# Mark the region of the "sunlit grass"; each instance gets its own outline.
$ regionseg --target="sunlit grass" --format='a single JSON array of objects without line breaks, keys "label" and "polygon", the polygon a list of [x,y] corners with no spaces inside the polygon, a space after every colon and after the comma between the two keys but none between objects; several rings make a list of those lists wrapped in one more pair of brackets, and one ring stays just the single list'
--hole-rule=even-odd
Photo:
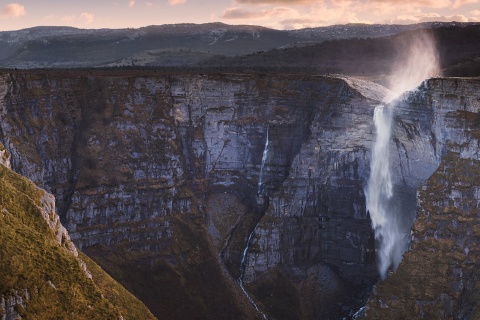
[{"label": "sunlit grass", "polygon": [[148,309],[86,257],[81,255],[92,271],[94,280],[90,279],[72,252],[58,243],[53,231],[48,226],[42,215],[41,200],[45,192],[23,177],[0,165],[0,294],[7,298],[20,295],[24,301],[24,305],[18,303],[14,308],[20,316],[35,319],[118,319],[121,315],[125,319],[154,319]]}]

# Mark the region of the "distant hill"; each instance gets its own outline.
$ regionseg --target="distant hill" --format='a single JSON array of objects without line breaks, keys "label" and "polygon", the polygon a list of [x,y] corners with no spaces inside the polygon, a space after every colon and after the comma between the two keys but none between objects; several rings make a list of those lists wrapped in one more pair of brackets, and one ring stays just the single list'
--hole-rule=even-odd
[{"label": "distant hill", "polygon": [[221,59],[211,59],[203,63],[204,68],[234,68],[238,70],[274,70],[310,72],[326,74],[339,74],[371,77],[389,74],[397,55],[403,50],[400,44],[409,38],[414,36],[419,32],[429,32],[436,41],[441,66],[443,74],[449,76],[480,76],[480,24],[452,24],[432,28],[409,30],[402,33],[380,38],[357,38],[325,41],[314,45],[289,47],[235,57],[225,57]]},{"label": "distant hill", "polygon": [[420,28],[438,28],[452,25],[452,23],[432,23],[412,25],[380,25],[352,24],[287,31],[275,30],[257,26],[231,25],[220,23],[209,23],[205,24],[178,24],[151,26],[135,29],[79,29],[68,27],[37,27],[15,31],[0,32],[0,67],[9,68],[42,68],[128,66],[177,66],[194,65],[209,59],[220,60],[221,56],[230,57],[277,49],[309,46],[333,40],[360,38],[358,39],[385,37]]}]

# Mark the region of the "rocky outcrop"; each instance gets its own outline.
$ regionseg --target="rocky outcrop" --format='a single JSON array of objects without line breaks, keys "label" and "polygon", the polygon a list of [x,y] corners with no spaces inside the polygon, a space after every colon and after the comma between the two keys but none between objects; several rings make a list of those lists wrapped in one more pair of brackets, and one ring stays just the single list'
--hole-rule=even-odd
[{"label": "rocky outcrop", "polygon": [[[377,277],[374,239],[365,205],[364,187],[367,180],[374,134],[372,119],[374,106],[382,102],[387,90],[374,84],[349,78],[318,76],[226,74],[163,74],[152,71],[53,71],[4,73],[0,82],[4,97],[0,105],[0,137],[12,156],[12,167],[56,194],[58,211],[74,242],[149,305],[157,316],[179,319],[201,314],[210,319],[222,319],[234,309],[239,318],[253,318],[258,315],[232,280],[241,276],[240,267],[246,242],[251,239],[245,261],[243,279],[246,287],[268,313],[276,317],[286,314],[285,305],[291,306],[287,318],[335,318],[351,314],[363,304]],[[438,79],[426,82],[420,91],[404,96],[396,107],[395,126],[391,143],[394,186],[408,229],[415,218],[416,189],[437,169],[451,139],[463,136],[462,129],[449,124],[452,109],[441,108],[446,100],[463,106],[471,113],[477,100],[469,100],[475,84],[465,80]],[[466,140],[460,147],[464,155],[475,153],[475,148]],[[455,99],[438,88],[456,87]],[[261,168],[268,130],[269,145],[263,168]],[[259,187],[260,170],[264,175]]]},{"label": "rocky outcrop", "polygon": [[[328,77],[241,75],[159,75],[152,71],[141,74],[103,73],[99,74],[41,73],[15,73],[3,75],[2,138],[12,155],[14,169],[55,193],[61,218],[76,243],[115,275],[130,282],[127,287],[144,298],[157,301],[162,297],[143,293],[138,281],[133,281],[126,270],[142,266],[143,274],[156,273],[165,263],[166,273],[181,274],[180,279],[191,279],[191,264],[207,267],[206,261],[218,261],[210,240],[214,236],[218,252],[223,246],[222,256],[229,271],[236,278],[247,237],[266,209],[255,211],[261,162],[268,126],[270,145],[263,172],[265,198],[271,207],[255,232],[254,246],[248,258],[246,282],[253,282],[258,274],[280,267],[281,276],[299,286],[298,280],[319,272],[337,274],[339,283],[356,284],[375,280],[372,235],[363,202],[362,187],[371,139],[371,116],[373,108],[385,94],[385,89],[365,82]],[[230,292],[228,277],[217,291]],[[162,292],[166,279],[160,279],[153,291]],[[205,279],[199,282],[198,296],[211,280]],[[178,311],[161,309],[156,312],[171,315]],[[197,229],[208,224],[211,235]],[[221,274],[219,264],[208,267]],[[221,314],[217,311],[201,310],[207,314]],[[199,248],[199,254],[186,248]],[[121,255],[134,250],[139,254]],[[231,223],[221,222],[224,215]],[[192,302],[192,309],[201,307]],[[342,248],[338,257],[337,245]],[[349,144],[350,137],[357,142]],[[212,203],[222,204],[212,208]]]},{"label": "rocky outcrop", "polygon": [[[145,306],[106,274],[87,257],[81,257],[55,212],[55,200],[53,196],[38,188],[30,181],[12,171],[4,165],[0,165],[0,222],[2,229],[0,236],[0,319],[19,319],[28,318],[43,319],[53,317],[72,317],[76,319],[110,318],[115,319],[154,318]],[[90,271],[94,269],[94,276]]]},{"label": "rocky outcrop", "polygon": [[0,314],[2,316],[2,320],[10,320],[23,319],[18,310],[25,310],[26,304],[30,298],[28,291],[24,289],[19,292],[18,290],[14,290],[12,295],[6,297],[3,295],[1,295],[0,305],[1,309]]},{"label": "rocky outcrop", "polygon": [[479,258],[478,249],[479,175],[479,142],[480,82],[472,79],[434,79],[425,83],[415,95],[410,95],[402,106],[403,110],[431,106],[428,116],[428,130],[435,139],[431,141],[441,161],[439,168],[420,188],[417,194],[417,218],[412,229],[412,244],[398,270],[376,286],[374,294],[370,299],[366,316],[370,319],[414,319],[475,319],[479,317],[478,302],[476,298],[479,288],[477,270]]}]

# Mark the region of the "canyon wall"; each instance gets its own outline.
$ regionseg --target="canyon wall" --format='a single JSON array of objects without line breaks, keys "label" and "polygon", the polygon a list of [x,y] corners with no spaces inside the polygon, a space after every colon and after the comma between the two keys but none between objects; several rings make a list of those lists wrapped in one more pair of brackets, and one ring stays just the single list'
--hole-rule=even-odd
[{"label": "canyon wall", "polygon": [[9,167],[9,154],[0,142],[0,223],[2,231],[0,235],[0,318],[7,320],[30,318],[39,319],[47,319],[53,316],[80,319],[156,319],[143,304],[109,276],[96,264],[77,250],[55,212],[55,200],[52,195],[39,188],[27,179],[13,172]]},{"label": "canyon wall", "polygon": [[[391,274],[385,282],[378,283],[369,301],[366,313],[368,319],[477,319],[480,315],[478,296],[480,287],[478,277],[479,247],[479,229],[480,197],[479,193],[480,135],[480,82],[476,79],[432,79],[419,88],[418,92],[409,95],[400,106],[400,110],[429,110],[425,113],[429,119],[427,128],[435,138],[435,151],[440,154],[442,160],[437,170],[422,184],[417,193],[417,218],[412,228],[411,241],[411,248],[404,256],[404,260],[396,272]],[[416,123],[415,116],[407,120],[411,124]]]},{"label": "canyon wall", "polygon": [[[371,151],[375,134],[372,120],[373,110],[387,93],[383,87],[363,81],[338,77],[289,75],[207,74],[164,74],[153,71],[40,71],[3,73],[0,82],[0,140],[12,155],[12,168],[56,195],[59,215],[75,243],[142,300],[156,316],[177,319],[195,316],[207,319],[243,319],[261,318],[241,292],[235,280],[242,276],[248,290],[270,316],[280,319],[309,319],[348,316],[363,304],[377,278],[375,263],[375,242],[365,207],[364,187],[368,177]],[[445,92],[432,98],[428,90],[440,90],[433,80],[424,84],[423,91],[404,96],[397,107],[391,148],[393,176],[398,205],[409,221],[413,222],[416,209],[416,190],[436,169],[448,149],[448,141],[455,132],[449,129],[447,116],[469,98],[458,92],[471,90],[470,82],[444,79]],[[269,142],[261,188],[258,181],[268,131]],[[436,102],[451,99],[458,97],[442,114]],[[240,271],[242,255],[252,233],[243,275]],[[455,82],[458,90],[450,94],[450,88]]]}]

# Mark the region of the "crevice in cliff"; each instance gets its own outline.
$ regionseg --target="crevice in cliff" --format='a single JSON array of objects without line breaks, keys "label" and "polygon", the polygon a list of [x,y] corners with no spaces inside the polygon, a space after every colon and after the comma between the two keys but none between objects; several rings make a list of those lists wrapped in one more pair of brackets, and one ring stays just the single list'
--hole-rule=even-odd
[{"label": "crevice in cliff", "polygon": [[228,237],[223,248],[220,252],[220,257],[229,273],[234,279],[239,279],[241,275],[242,263],[242,259],[245,247],[248,246],[248,241],[250,240],[250,236],[253,232],[265,213],[265,203],[268,203],[268,198],[262,198],[265,200],[260,207],[255,206],[249,210],[246,214],[242,216],[232,229],[228,236]]}]

